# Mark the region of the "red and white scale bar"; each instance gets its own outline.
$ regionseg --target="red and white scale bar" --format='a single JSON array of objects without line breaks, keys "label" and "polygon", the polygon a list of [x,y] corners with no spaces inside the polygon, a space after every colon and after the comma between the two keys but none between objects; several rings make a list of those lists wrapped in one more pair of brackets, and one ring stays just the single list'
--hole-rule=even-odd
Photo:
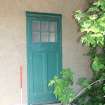
[{"label": "red and white scale bar", "polygon": [[22,95],[23,97],[23,68],[21,64],[20,67],[20,105],[24,104],[22,103],[23,99]]}]

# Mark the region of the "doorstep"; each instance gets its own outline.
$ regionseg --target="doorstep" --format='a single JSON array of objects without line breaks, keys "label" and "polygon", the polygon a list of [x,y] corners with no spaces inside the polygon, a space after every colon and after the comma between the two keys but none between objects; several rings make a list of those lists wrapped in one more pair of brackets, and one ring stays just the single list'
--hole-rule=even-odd
[{"label": "doorstep", "polygon": [[60,103],[56,103],[54,104],[45,104],[48,105],[62,105]]}]

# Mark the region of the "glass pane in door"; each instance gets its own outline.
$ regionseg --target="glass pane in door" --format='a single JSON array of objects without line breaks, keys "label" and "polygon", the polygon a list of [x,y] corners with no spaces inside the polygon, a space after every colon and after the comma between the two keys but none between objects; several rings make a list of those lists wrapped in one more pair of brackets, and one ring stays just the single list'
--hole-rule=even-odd
[{"label": "glass pane in door", "polygon": [[57,22],[50,22],[49,31],[52,32],[56,32],[56,26],[57,28],[56,23]]},{"label": "glass pane in door", "polygon": [[42,32],[41,35],[41,42],[48,42],[49,33],[47,32]]},{"label": "glass pane in door", "polygon": [[32,31],[40,31],[40,21],[33,21],[32,24]]},{"label": "glass pane in door", "polygon": [[48,22],[46,21],[42,21],[41,24],[41,32],[48,32]]},{"label": "glass pane in door", "polygon": [[55,42],[56,40],[56,36],[55,38],[56,34],[54,33],[50,33],[50,42]]},{"label": "glass pane in door", "polygon": [[33,43],[38,42],[40,42],[40,32],[33,32],[32,35],[32,41]]}]

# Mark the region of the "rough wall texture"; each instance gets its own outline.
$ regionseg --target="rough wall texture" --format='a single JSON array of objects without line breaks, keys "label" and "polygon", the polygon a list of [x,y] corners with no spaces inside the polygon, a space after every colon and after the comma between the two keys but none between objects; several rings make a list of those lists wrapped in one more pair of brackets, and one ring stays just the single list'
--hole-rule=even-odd
[{"label": "rough wall texture", "polygon": [[79,35],[76,24],[72,16],[73,11],[77,10],[78,9],[85,9],[87,5],[87,0],[37,0],[0,0],[0,105],[14,105],[19,103],[20,101],[19,76],[19,65],[22,64],[24,69],[24,82],[23,89],[24,87],[23,96],[23,102],[27,104],[27,66],[26,45],[26,19],[25,12],[27,11],[55,13],[59,13],[63,15],[63,28],[62,33],[63,41],[62,47],[63,45],[63,66],[65,67],[69,67],[73,70],[77,77],[84,76],[90,76],[89,67],[88,62],[86,57],[82,56],[86,51],[86,49],[81,47],[80,43],[78,42],[77,42]]}]

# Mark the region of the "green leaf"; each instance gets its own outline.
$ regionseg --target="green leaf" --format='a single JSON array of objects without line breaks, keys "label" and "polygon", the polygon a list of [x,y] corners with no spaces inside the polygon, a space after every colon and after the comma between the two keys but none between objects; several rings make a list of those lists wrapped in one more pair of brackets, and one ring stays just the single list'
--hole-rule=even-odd
[{"label": "green leaf", "polygon": [[103,62],[103,58],[96,56],[94,59],[93,63],[92,64],[92,69],[97,72],[103,69],[105,69],[105,66]]},{"label": "green leaf", "polygon": [[68,83],[72,83],[73,81],[73,72],[69,69],[71,68],[65,68],[67,69],[63,69],[61,72],[61,77],[65,80],[70,82]]},{"label": "green leaf", "polygon": [[83,78],[80,78],[78,82],[80,86],[81,85],[83,88],[87,87],[88,88],[92,88],[90,87],[89,86],[90,82],[91,81],[86,78],[82,77]]},{"label": "green leaf", "polygon": [[105,85],[104,83],[103,90],[105,94]]}]

